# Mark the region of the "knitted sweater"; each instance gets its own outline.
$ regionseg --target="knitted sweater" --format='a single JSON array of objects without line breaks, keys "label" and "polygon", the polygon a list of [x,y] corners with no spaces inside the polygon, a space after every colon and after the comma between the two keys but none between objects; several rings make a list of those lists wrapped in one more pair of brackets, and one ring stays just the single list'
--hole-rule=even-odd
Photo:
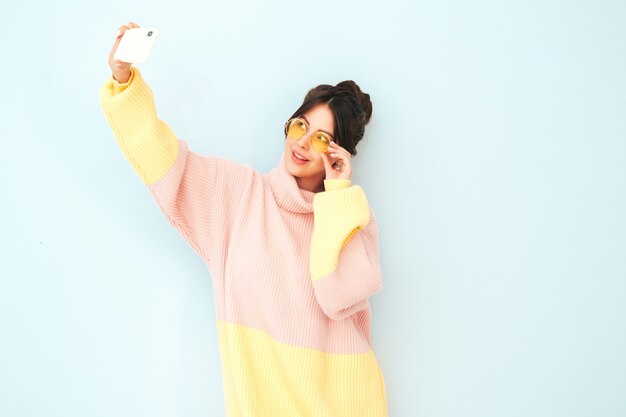
[{"label": "knitted sweater", "polygon": [[167,124],[158,118],[153,93],[137,67],[131,67],[131,77],[127,83],[118,83],[111,75],[100,89],[100,103],[122,152],[147,188],[168,221],[204,261],[210,273],[214,295],[226,415],[230,417],[387,417],[387,400],[382,372],[371,348],[369,297],[381,289],[377,224],[362,189],[348,180],[324,180],[325,191],[316,193],[299,188],[294,177],[286,170],[284,155],[277,167],[266,174],[224,158],[200,155],[188,149],[187,142],[178,138]]}]

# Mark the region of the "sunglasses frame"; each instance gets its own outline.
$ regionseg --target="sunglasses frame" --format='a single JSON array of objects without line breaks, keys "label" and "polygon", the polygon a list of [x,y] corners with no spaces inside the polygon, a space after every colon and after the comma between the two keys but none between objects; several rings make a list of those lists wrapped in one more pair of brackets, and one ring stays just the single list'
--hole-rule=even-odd
[{"label": "sunglasses frame", "polygon": [[[327,133],[320,130],[317,130],[311,134],[311,147],[319,153],[325,152],[328,148],[331,141],[335,141],[333,137]],[[296,139],[296,138],[289,137],[288,132],[291,127],[298,121],[303,123],[305,127],[305,132],[303,136],[308,132],[310,127],[307,121],[300,117],[295,117],[290,119],[285,123],[284,128],[284,132],[286,136],[291,139],[299,140],[302,136]],[[323,146],[322,144],[323,149],[319,148],[319,142],[312,139],[318,134],[329,141],[322,140]]]}]

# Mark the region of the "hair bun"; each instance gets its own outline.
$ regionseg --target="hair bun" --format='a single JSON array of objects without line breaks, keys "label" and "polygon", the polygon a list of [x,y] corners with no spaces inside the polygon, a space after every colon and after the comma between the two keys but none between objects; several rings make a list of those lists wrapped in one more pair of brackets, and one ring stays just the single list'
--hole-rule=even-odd
[{"label": "hair bun", "polygon": [[357,84],[352,80],[346,80],[339,83],[331,89],[331,93],[337,96],[352,96],[360,104],[363,109],[365,113],[365,125],[369,122],[372,112],[372,105],[369,94],[363,92]]}]

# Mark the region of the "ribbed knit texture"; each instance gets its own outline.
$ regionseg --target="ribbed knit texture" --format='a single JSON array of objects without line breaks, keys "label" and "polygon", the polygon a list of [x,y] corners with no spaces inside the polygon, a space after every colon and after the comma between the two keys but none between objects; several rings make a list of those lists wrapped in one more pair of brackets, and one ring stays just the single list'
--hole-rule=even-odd
[{"label": "ribbed knit texture", "polygon": [[299,189],[294,177],[287,171],[283,154],[277,167],[267,173],[261,173],[249,167],[221,157],[199,155],[188,149],[187,142],[177,138],[169,126],[158,118],[152,92],[137,67],[132,67],[129,82],[121,84],[110,76],[100,90],[100,102],[119,146],[139,177],[147,187],[165,217],[205,262],[210,272],[214,292],[226,411],[227,417],[387,417],[387,402],[383,375],[371,347],[369,297],[381,289],[377,223],[362,189],[348,180],[324,180],[325,192],[315,193]]}]

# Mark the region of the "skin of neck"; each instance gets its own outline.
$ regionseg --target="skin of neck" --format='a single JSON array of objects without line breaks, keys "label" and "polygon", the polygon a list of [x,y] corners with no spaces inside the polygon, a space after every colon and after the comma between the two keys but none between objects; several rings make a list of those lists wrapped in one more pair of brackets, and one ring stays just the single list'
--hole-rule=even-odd
[{"label": "skin of neck", "polygon": [[322,177],[317,176],[307,177],[295,177],[298,187],[303,190],[310,191],[315,193],[324,191],[324,184],[323,182],[325,175],[322,175]]}]

